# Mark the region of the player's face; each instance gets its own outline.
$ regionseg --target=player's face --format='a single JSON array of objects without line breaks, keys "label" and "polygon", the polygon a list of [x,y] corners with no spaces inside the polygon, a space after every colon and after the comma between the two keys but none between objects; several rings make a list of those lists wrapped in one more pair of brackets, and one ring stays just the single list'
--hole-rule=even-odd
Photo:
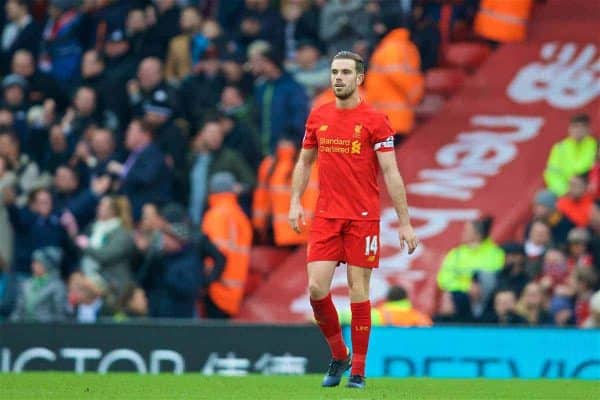
[{"label": "player's face", "polygon": [[336,97],[342,100],[346,99],[352,96],[356,90],[358,85],[363,82],[364,74],[357,74],[356,69],[356,64],[354,60],[346,59],[335,59],[331,65],[331,82],[332,88]]}]

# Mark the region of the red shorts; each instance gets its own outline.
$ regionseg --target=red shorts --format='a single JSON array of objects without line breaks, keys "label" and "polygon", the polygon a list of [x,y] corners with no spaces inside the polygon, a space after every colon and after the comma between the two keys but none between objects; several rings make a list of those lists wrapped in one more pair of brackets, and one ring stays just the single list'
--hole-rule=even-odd
[{"label": "red shorts", "polygon": [[352,220],[315,217],[310,232],[307,250],[307,262],[320,261],[332,261],[345,262],[350,265],[368,268],[377,268],[379,263],[379,230],[380,224],[378,220]]}]

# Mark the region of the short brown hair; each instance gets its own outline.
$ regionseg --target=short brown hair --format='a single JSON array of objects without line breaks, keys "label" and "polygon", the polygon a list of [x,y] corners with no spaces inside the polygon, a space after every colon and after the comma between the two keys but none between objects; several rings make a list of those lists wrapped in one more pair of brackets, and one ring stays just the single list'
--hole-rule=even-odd
[{"label": "short brown hair", "polygon": [[364,59],[359,54],[349,51],[342,50],[338,52],[333,58],[333,60],[342,59],[347,59],[355,61],[355,66],[357,74],[365,74],[365,66]]},{"label": "short brown hair", "polygon": [[139,125],[141,131],[145,133],[146,133],[152,137],[154,134],[154,130],[151,124],[149,124],[146,120],[141,117],[135,117],[131,119],[130,124],[135,123]]},{"label": "short brown hair", "polygon": [[587,125],[590,123],[590,119],[588,114],[584,113],[579,113],[572,116],[570,122],[572,124],[583,124]]}]

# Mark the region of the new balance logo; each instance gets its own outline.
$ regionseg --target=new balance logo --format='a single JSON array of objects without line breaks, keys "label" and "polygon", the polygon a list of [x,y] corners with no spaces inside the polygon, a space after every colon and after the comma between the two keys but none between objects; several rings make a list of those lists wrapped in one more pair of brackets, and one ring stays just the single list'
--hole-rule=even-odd
[{"label": "new balance logo", "polygon": [[322,125],[319,127],[319,131],[324,132],[322,131],[327,131],[328,127],[328,125]]}]

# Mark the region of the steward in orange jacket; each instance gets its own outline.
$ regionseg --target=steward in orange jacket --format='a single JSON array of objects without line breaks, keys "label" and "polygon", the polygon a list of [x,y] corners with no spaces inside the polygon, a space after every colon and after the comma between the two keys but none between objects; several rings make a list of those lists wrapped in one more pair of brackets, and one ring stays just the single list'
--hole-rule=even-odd
[{"label": "steward in orange jacket", "polygon": [[387,114],[394,129],[398,134],[409,134],[414,124],[414,108],[421,100],[424,94],[424,77],[420,70],[421,64],[418,49],[410,40],[410,32],[403,28],[397,28],[388,33],[377,46],[371,58],[366,76],[365,86],[367,99],[374,107]]},{"label": "steward in orange jacket", "polygon": [[296,233],[289,224],[288,217],[291,194],[291,181],[293,169],[296,161],[298,150],[296,145],[292,140],[283,139],[278,142],[275,156],[267,156],[262,162],[259,168],[257,189],[255,191],[253,201],[252,223],[255,230],[265,236],[272,224],[274,243],[278,246],[299,245],[307,242],[310,225],[312,221],[318,195],[318,171],[315,163],[313,167],[307,188],[302,197],[301,201],[306,212],[305,216],[307,224],[301,233]]},{"label": "steward in orange jacket", "polygon": [[479,35],[487,39],[502,43],[509,42],[521,42],[525,40],[527,31],[527,24],[533,3],[533,0],[482,0],[474,22],[474,31]]},{"label": "steward in orange jacket", "polygon": [[250,257],[250,248],[252,241],[252,230],[251,223],[238,204],[234,189],[236,185],[235,179],[231,173],[225,172],[220,172],[213,175],[209,184],[209,195],[208,200],[209,208],[205,214],[202,224],[202,230],[224,255],[226,259],[224,270],[219,279],[209,285],[206,301],[206,310],[208,318],[228,318],[236,316],[239,312],[244,292],[248,272]]}]

